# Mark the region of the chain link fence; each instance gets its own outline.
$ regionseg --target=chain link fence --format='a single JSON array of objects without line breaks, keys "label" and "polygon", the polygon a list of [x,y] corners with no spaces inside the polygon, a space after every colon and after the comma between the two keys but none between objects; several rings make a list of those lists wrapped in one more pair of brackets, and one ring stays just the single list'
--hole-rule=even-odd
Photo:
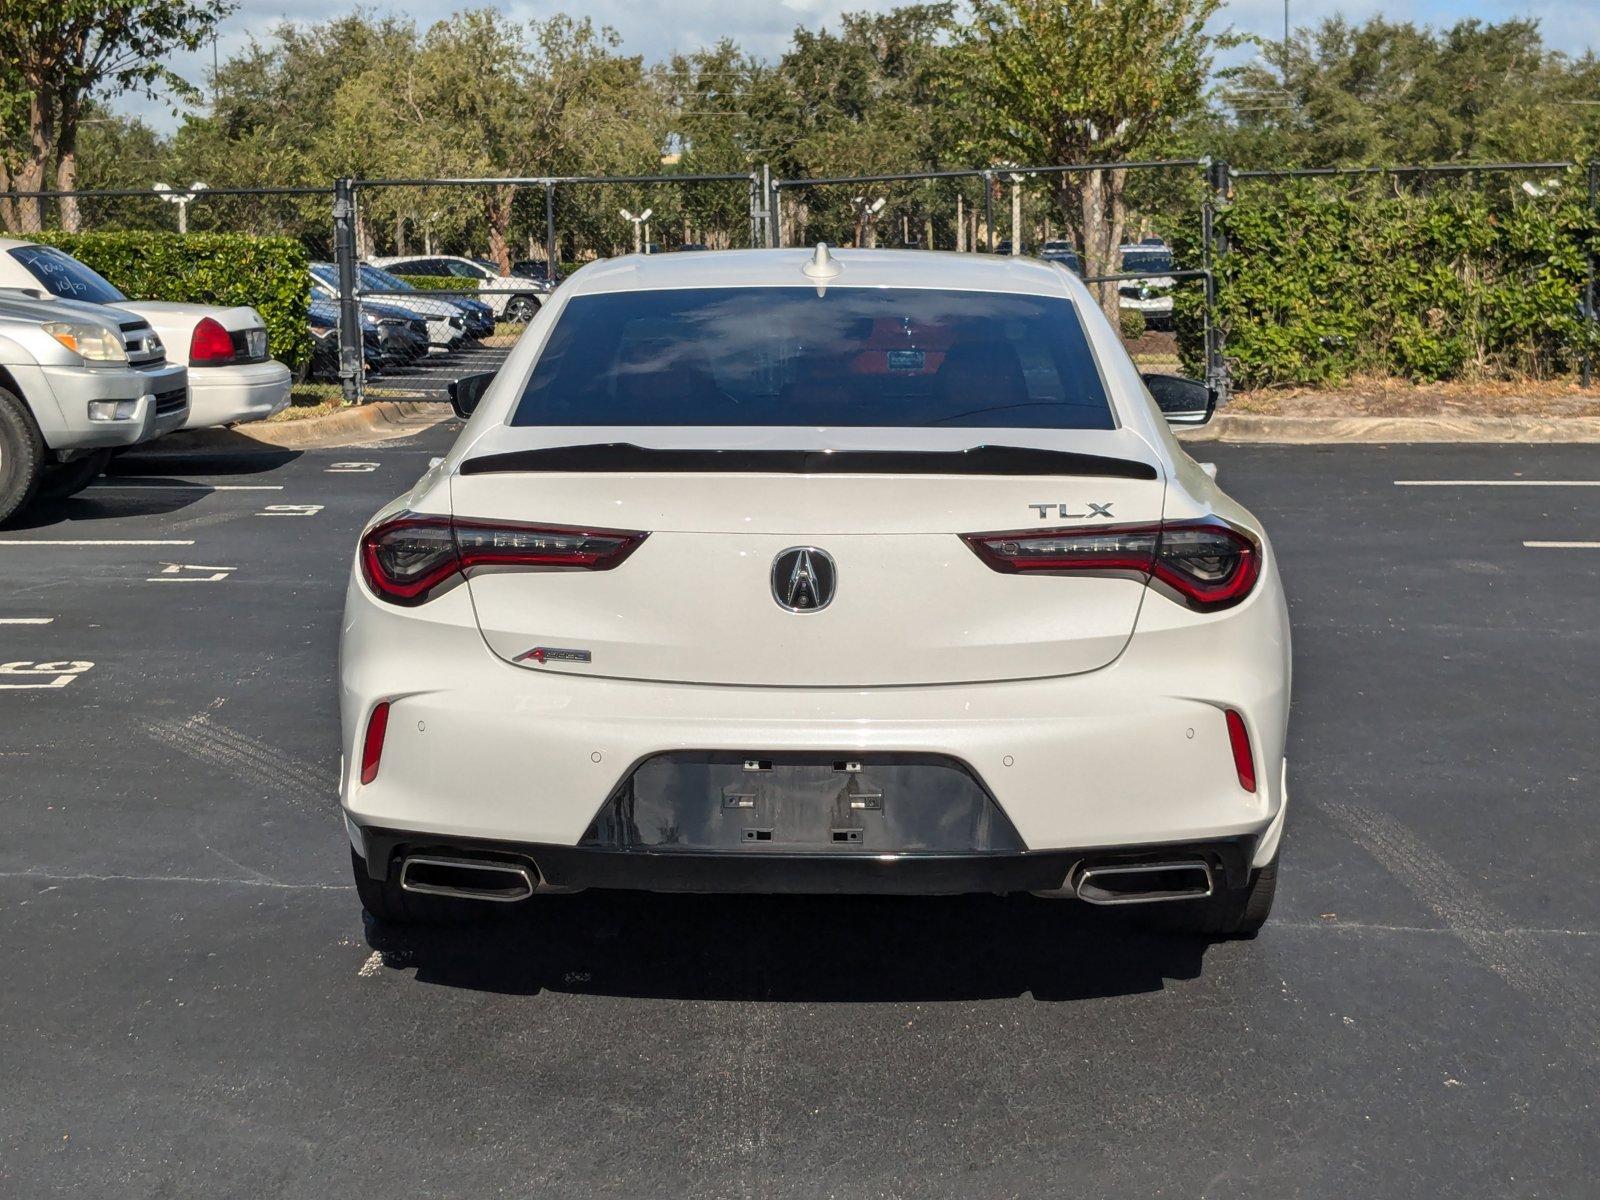
[{"label": "chain link fence", "polygon": [[[1419,379],[1542,379],[1572,375],[1593,386],[1600,335],[1595,276],[1600,243],[1600,164],[1564,162],[1256,170],[1194,159],[1078,165],[1016,166],[816,179],[773,179],[768,173],[581,178],[340,180],[327,187],[176,188],[0,194],[0,233],[55,242],[141,298],[246,302],[272,308],[273,349],[330,400],[443,393],[447,379],[493,367],[563,277],[586,261],[629,253],[815,244],[1029,255],[1059,262],[1089,283],[1141,368],[1202,376],[1225,397],[1230,386],[1326,385],[1367,375]],[[271,267],[223,268],[236,253],[224,234],[271,240]],[[32,286],[8,275],[0,286]]]},{"label": "chain link fence", "polygon": [[1019,166],[816,179],[773,180],[768,184],[771,245],[838,244],[1034,256],[1059,263],[1085,279],[1136,361],[1147,371],[1176,371],[1180,365],[1175,313],[1185,306],[1201,314],[1202,373],[1219,391],[1226,388],[1220,344],[1213,345],[1208,321],[1210,207],[1213,189],[1206,160],[1166,160],[1083,165]]}]

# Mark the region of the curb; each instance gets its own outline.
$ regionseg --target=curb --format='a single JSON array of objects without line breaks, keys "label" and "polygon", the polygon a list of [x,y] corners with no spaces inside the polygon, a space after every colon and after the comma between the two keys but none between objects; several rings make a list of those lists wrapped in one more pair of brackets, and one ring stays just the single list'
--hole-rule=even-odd
[{"label": "curb", "polygon": [[1338,443],[1600,443],[1600,417],[1289,417],[1220,413],[1204,428],[1180,433],[1181,440],[1200,442],[1248,442],[1289,444]]},{"label": "curb", "polygon": [[411,436],[454,417],[449,403],[420,401],[380,401],[352,409],[294,421],[259,421],[234,426],[178,432],[165,436],[155,447],[139,447],[141,453],[188,453],[211,450],[247,451],[253,447],[261,449],[304,449],[369,443]]}]

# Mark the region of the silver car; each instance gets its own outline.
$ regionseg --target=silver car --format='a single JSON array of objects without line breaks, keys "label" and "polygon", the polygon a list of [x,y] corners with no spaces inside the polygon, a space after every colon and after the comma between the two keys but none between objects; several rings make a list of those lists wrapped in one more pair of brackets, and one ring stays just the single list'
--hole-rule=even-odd
[{"label": "silver car", "polygon": [[116,449],[144,442],[183,426],[189,412],[187,369],[168,362],[162,341],[144,318],[114,307],[59,300],[40,300],[22,291],[0,289],[0,522],[36,496],[59,497],[77,492],[100,473]]}]

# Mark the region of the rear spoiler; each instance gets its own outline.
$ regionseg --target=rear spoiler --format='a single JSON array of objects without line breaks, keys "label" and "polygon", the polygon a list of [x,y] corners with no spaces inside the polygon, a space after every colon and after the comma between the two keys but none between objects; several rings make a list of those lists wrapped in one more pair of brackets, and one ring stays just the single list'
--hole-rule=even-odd
[{"label": "rear spoiler", "polygon": [[512,451],[465,459],[458,468],[462,475],[541,472],[656,473],[861,474],[1036,476],[1084,476],[1153,480],[1158,477],[1155,467],[1139,460],[1026,447],[982,445],[959,451],[708,449],[666,449],[643,447],[630,443],[601,443]]}]

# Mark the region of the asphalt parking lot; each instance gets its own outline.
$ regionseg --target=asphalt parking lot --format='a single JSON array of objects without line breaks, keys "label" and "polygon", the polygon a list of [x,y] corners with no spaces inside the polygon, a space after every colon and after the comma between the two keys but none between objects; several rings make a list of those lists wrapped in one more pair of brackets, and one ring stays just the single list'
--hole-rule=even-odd
[{"label": "asphalt parking lot", "polygon": [[1570,1197],[1594,1195],[1600,1168],[1600,911],[1595,783],[1600,773],[1600,463],[1593,447],[1200,447],[1226,487],[1269,523],[1291,600],[1297,642],[1289,823],[1276,917],[1257,941],[1206,946],[1136,933],[1113,914],[1026,898],[846,899],[592,895],[558,898],[481,932],[369,938],[360,918],[336,811],[335,647],[349,556],[362,520],[413,480],[452,437],[447,426],[407,440],[333,451],[119,459],[119,475],[0,532],[0,946],[0,1196],[599,1196]]},{"label": "asphalt parking lot", "polygon": [[448,398],[448,386],[454,380],[476,373],[497,371],[509,352],[510,346],[476,344],[445,354],[433,354],[420,359],[410,366],[374,377],[367,385],[378,396],[395,390],[408,393],[407,398],[421,398],[431,400],[444,400]]}]

